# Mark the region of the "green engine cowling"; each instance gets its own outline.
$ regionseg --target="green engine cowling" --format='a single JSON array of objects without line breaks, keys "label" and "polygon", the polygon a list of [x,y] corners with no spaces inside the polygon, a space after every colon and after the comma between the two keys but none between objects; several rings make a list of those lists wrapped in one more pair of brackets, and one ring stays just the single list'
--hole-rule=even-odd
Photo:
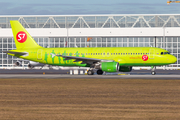
[{"label": "green engine cowling", "polygon": [[132,67],[130,66],[120,66],[119,69],[120,72],[128,72],[132,71]]},{"label": "green engine cowling", "polygon": [[101,66],[102,71],[109,72],[115,72],[119,71],[119,63],[117,62],[103,62],[102,61]]}]

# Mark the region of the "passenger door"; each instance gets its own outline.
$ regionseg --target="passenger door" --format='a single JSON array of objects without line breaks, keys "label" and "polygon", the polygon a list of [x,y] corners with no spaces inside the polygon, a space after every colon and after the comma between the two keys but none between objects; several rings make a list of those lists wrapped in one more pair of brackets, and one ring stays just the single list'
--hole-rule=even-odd
[{"label": "passenger door", "polygon": [[37,60],[42,60],[42,56],[43,50],[41,49],[40,48],[37,52]]},{"label": "passenger door", "polygon": [[154,49],[150,49],[149,54],[149,59],[154,59],[155,51]]}]

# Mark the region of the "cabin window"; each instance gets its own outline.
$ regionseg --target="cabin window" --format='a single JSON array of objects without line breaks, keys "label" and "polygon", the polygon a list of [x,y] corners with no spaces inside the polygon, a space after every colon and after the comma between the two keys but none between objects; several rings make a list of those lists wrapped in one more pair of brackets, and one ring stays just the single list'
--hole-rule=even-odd
[{"label": "cabin window", "polygon": [[169,53],[165,52],[164,51],[164,55]]},{"label": "cabin window", "polygon": [[105,55],[105,53],[102,54]]},{"label": "cabin window", "polygon": [[92,54],[95,55],[95,53]]},{"label": "cabin window", "polygon": [[106,54],[109,55],[109,53]]},{"label": "cabin window", "polygon": [[170,54],[169,52],[163,52],[165,53],[161,52],[161,55],[165,54],[163,55]]}]

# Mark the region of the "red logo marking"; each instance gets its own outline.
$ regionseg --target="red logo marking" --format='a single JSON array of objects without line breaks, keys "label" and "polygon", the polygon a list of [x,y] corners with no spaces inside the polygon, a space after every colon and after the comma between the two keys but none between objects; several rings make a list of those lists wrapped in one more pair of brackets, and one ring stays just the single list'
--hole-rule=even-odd
[{"label": "red logo marking", "polygon": [[148,56],[147,55],[143,55],[142,58],[143,61],[147,61],[148,60]]},{"label": "red logo marking", "polygon": [[27,39],[27,34],[25,32],[21,31],[17,33],[16,38],[19,43],[24,43]]}]

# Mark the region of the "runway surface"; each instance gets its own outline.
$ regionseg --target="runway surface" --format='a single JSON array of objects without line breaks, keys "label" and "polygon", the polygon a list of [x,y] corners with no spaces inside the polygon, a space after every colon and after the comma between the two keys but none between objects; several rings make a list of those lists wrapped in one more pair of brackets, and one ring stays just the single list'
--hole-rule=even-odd
[{"label": "runway surface", "polygon": [[136,119],[140,120],[155,119],[167,119],[171,120],[180,118],[180,91],[179,87],[180,83],[180,77],[179,70],[157,70],[157,75],[151,75],[151,70],[133,70],[132,72],[124,73],[108,73],[105,75],[70,75],[68,70],[0,70],[0,114],[0,118],[8,120],[17,119],[24,119],[28,120],[35,119],[47,119],[58,120],[56,119],[70,120],[74,119],[79,120],[81,119],[86,120],[108,120],[113,119],[117,120],[121,119],[123,120]]},{"label": "runway surface", "polygon": [[19,78],[36,78],[53,79],[59,79],[63,78],[74,79],[85,79],[83,78],[90,79],[160,79],[169,80],[173,79],[180,80],[180,75],[60,75],[54,74],[50,75],[50,74],[45,75],[41,74],[42,75],[36,74],[0,74],[0,78],[14,78],[12,79]]},{"label": "runway surface", "polygon": [[[56,70],[52,69],[49,70],[45,69],[24,69],[26,70],[20,69],[0,69],[0,74],[40,74],[44,73],[49,74],[66,74],[70,73],[70,70],[66,69],[63,70],[63,69]],[[165,74],[169,74],[167,75],[171,74],[178,75],[180,72],[180,70],[161,70],[157,69],[156,71],[157,75]],[[138,74],[142,74],[140,75],[144,74],[148,75],[148,74],[150,75],[151,74],[151,70],[133,70],[130,72],[120,72],[122,73],[134,75]],[[85,71],[87,70],[84,69],[79,69]],[[116,74],[118,73],[114,73],[112,74]],[[107,73],[110,74],[112,73]]]},{"label": "runway surface", "polygon": [[96,78],[105,79],[142,79],[166,79],[164,80],[171,79],[180,79],[180,70],[156,70],[157,75],[151,75],[151,71],[149,70],[133,70],[132,72],[124,73],[107,73],[103,75],[96,75],[98,74],[92,75],[70,75],[70,70],[33,70],[2,70],[1,68],[0,73],[0,78],[40,78],[53,79],[64,78],[68,78],[72,79],[75,78],[79,78],[98,79]]}]

